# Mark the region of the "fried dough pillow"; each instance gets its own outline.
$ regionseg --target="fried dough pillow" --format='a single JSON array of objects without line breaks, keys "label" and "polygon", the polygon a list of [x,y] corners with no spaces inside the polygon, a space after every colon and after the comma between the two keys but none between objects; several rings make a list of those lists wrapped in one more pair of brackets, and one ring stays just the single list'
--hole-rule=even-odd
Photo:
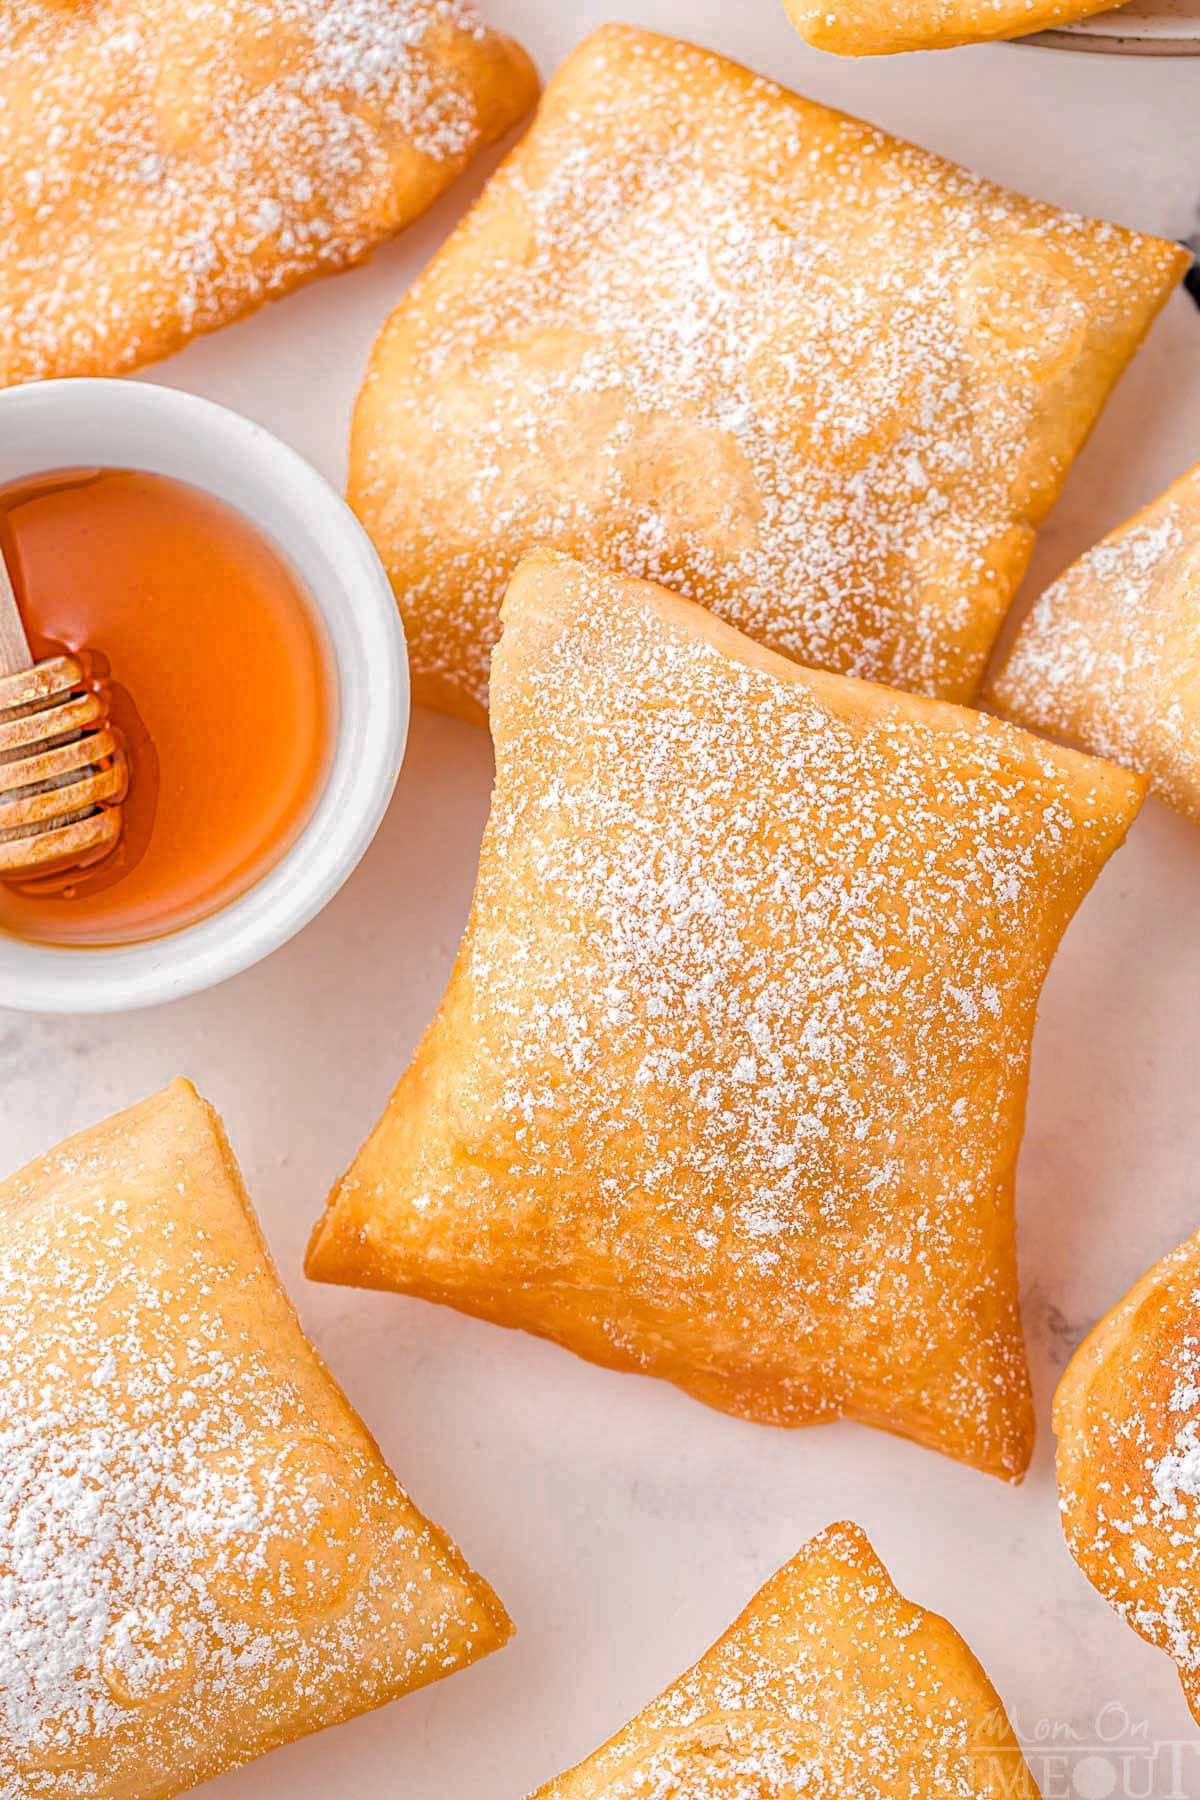
[{"label": "fried dough pillow", "polygon": [[77,6],[54,0],[8,0],[0,9],[0,385],[62,375],[111,374],[163,356],[317,275],[346,268],[422,213],[483,145],[499,136],[533,104],[538,80],[522,50],[484,27],[470,0],[165,0],[96,0]]},{"label": "fried dough pillow", "polygon": [[951,1625],[900,1596],[860,1528],[842,1523],[826,1529],[764,1586],[718,1643],[688,1672],[587,1761],[539,1790],[530,1800],[772,1800],[929,1796],[957,1800],[1037,1800],[1037,1791],[998,1696],[977,1660]]},{"label": "fried dough pillow", "polygon": [[512,1629],[495,1595],[405,1497],[361,1423],[302,1334],[268,1256],[219,1122],[186,1082],[68,1142],[0,1187],[0,1752],[0,1793],[10,1800],[164,1800],[237,1764],[443,1676],[503,1644]]},{"label": "fried dough pillow", "polygon": [[399,1289],[546,1336],[613,1368],[659,1374],[720,1409],[766,1423],[798,1426],[845,1416],[890,1429],[1004,1477],[1019,1478],[1031,1452],[1032,1418],[1017,1303],[1012,1196],[1037,995],[1062,930],[1137,811],[1143,784],[1125,772],[1053,747],[983,715],[798,667],[667,592],[546,553],[525,563],[510,588],[493,683],[497,780],[470,923],[442,1009],[313,1237],[307,1267],[315,1278]]},{"label": "fried dough pillow", "polygon": [[1070,23],[1108,9],[1112,0],[784,0],[785,9],[807,43],[848,57],[947,48],[965,44],[1018,37]]},{"label": "fried dough pillow", "polygon": [[1200,1233],[1157,1264],[1095,1328],[1071,1360],[1057,1392],[1054,1411],[1061,1509],[1068,1546],[1090,1581],[1137,1633],[1175,1659],[1190,1709],[1200,1724]]},{"label": "fried dough pillow", "polygon": [[1120,529],[1082,557],[1040,596],[992,685],[989,698],[1007,717],[1148,775],[1153,792],[1200,825],[1200,465]]},{"label": "fried dough pillow", "polygon": [[1115,381],[1188,261],[1180,247],[1026,201],[870,126],[812,104],[711,53],[629,27],[608,27],[586,40],[553,80],[534,126],[382,332],[355,412],[349,494],[386,563],[405,619],[418,699],[482,721],[502,593],[523,554],[543,545],[664,583],[772,648],[806,663],[961,702],[971,699],[1041,523]]}]

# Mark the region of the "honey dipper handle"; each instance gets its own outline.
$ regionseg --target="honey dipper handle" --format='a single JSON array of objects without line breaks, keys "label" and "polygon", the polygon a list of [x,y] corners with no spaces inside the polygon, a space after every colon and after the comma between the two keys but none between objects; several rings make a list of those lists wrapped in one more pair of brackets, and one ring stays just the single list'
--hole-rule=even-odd
[{"label": "honey dipper handle", "polygon": [[5,559],[2,546],[0,546],[0,678],[25,671],[33,667],[34,663],[19,610],[11,577]]}]

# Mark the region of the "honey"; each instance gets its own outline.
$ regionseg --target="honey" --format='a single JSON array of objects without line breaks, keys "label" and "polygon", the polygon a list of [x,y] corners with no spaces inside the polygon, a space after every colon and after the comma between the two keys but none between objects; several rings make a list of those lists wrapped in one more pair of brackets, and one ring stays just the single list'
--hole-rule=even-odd
[{"label": "honey", "polygon": [[123,470],[67,470],[0,487],[0,535],[35,658],[84,650],[112,681],[113,717],[125,738],[132,773],[123,833],[114,851],[93,867],[0,883],[0,930],[51,945],[112,945],[156,938],[209,915],[252,885],[286,850],[312,810],[325,766],[333,704],[327,655],[310,600],[283,557],[246,519],[212,495],[159,475]]}]

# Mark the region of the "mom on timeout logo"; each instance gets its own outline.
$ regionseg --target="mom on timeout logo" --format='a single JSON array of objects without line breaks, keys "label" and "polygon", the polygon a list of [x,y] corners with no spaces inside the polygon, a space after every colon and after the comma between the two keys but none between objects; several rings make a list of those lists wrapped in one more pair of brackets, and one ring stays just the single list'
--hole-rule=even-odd
[{"label": "mom on timeout logo", "polygon": [[[1088,1727],[1042,1717],[1028,1727],[1013,1719],[1011,1724],[1043,1800],[1200,1800],[1200,1739],[1166,1739],[1153,1737],[1146,1722],[1135,1719],[1120,1702],[1112,1702],[1102,1707]],[[997,1748],[979,1745],[974,1755],[990,1759],[989,1773],[997,1800],[1028,1795],[1014,1757]]]}]

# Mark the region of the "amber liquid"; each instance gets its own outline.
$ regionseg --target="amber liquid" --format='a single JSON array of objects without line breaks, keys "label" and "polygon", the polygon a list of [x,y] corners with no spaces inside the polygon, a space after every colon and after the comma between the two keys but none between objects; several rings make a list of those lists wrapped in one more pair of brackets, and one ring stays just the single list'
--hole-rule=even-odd
[{"label": "amber liquid", "polygon": [[82,470],[56,473],[0,488],[0,534],[35,657],[87,649],[112,676],[115,720],[125,735],[132,778],[121,841],[96,867],[25,881],[0,882],[0,930],[46,944],[116,945],[156,937],[203,918],[246,889],[286,850],[312,808],[325,766],[332,708],[328,661],[309,599],[281,556],[243,517],[208,494],[167,478],[139,472]]}]

